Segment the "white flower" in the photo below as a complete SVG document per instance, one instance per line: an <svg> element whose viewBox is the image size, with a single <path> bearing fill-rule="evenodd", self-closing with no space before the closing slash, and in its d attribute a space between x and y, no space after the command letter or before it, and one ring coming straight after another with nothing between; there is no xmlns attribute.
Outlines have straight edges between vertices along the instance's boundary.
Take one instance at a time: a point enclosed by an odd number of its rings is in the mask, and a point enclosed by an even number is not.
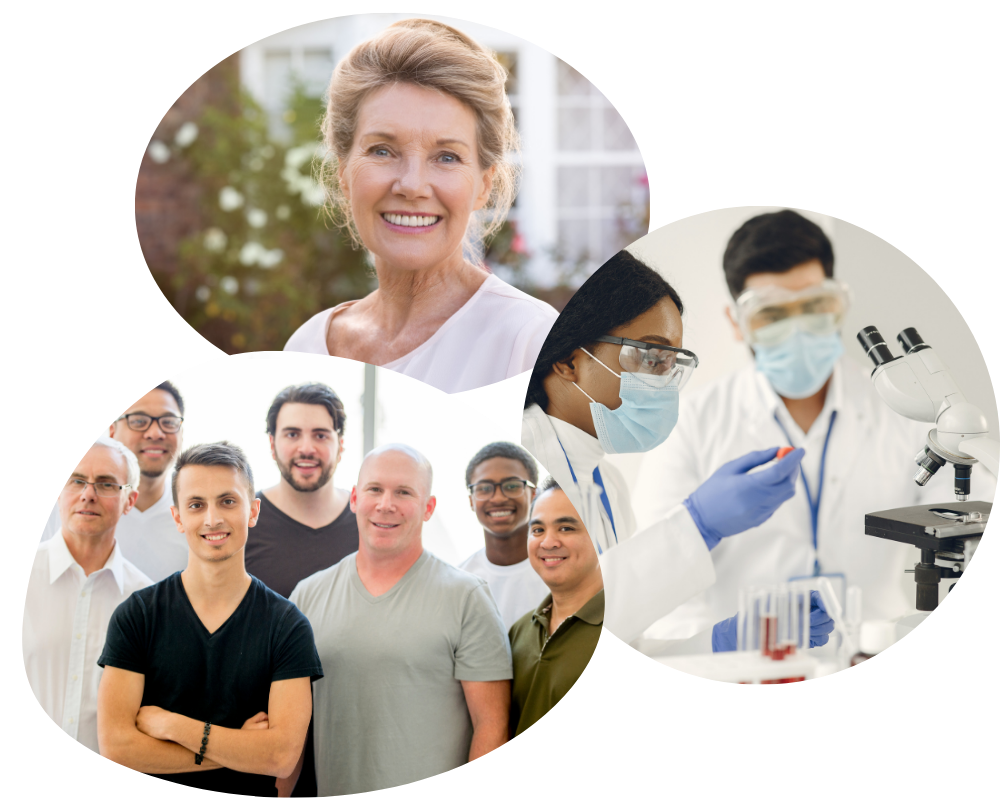
<svg viewBox="0 0 1000 800"><path fill-rule="evenodd" d="M153 139L150 143L147 152L149 156L155 163L160 164L166 163L170 158L171 153L169 147L161 141Z"/></svg>
<svg viewBox="0 0 1000 800"><path fill-rule="evenodd" d="M261 171L264 166L264 161L260 156L252 158L249 162L249 166L252 171Z"/></svg>
<svg viewBox="0 0 1000 800"><path fill-rule="evenodd" d="M283 259L284 254L281 249L276 248L272 250L266 250L258 257L258 262L261 267L268 269L276 267Z"/></svg>
<svg viewBox="0 0 1000 800"><path fill-rule="evenodd" d="M254 208L247 210L247 220L250 226L254 228L261 228L265 226L267 222L268 216L266 212L260 209Z"/></svg>
<svg viewBox="0 0 1000 800"><path fill-rule="evenodd" d="M228 241L226 234L220 229L216 227L212 227L205 232L203 242L206 249L212 252L220 252L224 250Z"/></svg>
<svg viewBox="0 0 1000 800"><path fill-rule="evenodd" d="M231 295L235 295L239 288L239 282L234 276L224 276L220 282L220 287L226 292Z"/></svg>
<svg viewBox="0 0 1000 800"><path fill-rule="evenodd" d="M211 296L211 291L209 287L203 285L196 288L195 295L196 299L203 303L208 301Z"/></svg>
<svg viewBox="0 0 1000 800"><path fill-rule="evenodd" d="M286 220L290 217L291 213L291 209L288 205L282 204L277 207L275 212L276 216L279 220Z"/></svg>
<svg viewBox="0 0 1000 800"><path fill-rule="evenodd" d="M244 198L242 194L233 187L227 186L220 189L219 200L219 204L221 209L228 212L240 208L244 202Z"/></svg>
<svg viewBox="0 0 1000 800"><path fill-rule="evenodd" d="M196 140L199 132L198 127L194 122L189 121L182 124L175 134L174 140L176 145L182 148L186 148Z"/></svg>
<svg viewBox="0 0 1000 800"><path fill-rule="evenodd" d="M250 241L245 243L241 249L239 257L240 262L245 266L251 266L258 262L261 254L267 252L259 242Z"/></svg>

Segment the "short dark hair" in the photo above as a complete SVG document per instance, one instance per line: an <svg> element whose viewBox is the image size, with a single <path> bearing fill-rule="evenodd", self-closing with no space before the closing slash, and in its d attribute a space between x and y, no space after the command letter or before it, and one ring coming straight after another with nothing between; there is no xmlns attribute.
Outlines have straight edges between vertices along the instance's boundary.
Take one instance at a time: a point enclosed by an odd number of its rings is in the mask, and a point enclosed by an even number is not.
<svg viewBox="0 0 1000 800"><path fill-rule="evenodd" d="M665 297L669 297L683 314L683 305L677 293L659 273L625 250L622 250L606 262L577 290L555 322L542 347L531 374L524 407L537 403L544 411L549 401L542 384L554 364L567 358L578 348L591 346L597 338L634 319L649 310Z"/></svg>
<svg viewBox="0 0 1000 800"><path fill-rule="evenodd" d="M546 493L552 490L557 490L562 491L562 489L552 475L545 476L545 478L537 489L531 504L531 509L532 511L536 501Z"/></svg>
<svg viewBox="0 0 1000 800"><path fill-rule="evenodd" d="M522 447L510 442L500 441L488 444L481 448L473 457L468 464L465 477L467 485L471 484L472 474L481 463L494 458L505 458L519 461L524 465L531 483L538 484L538 471L536 462L530 453Z"/></svg>
<svg viewBox="0 0 1000 800"><path fill-rule="evenodd" d="M182 417L184 413L184 401L177 387L169 381L164 381L155 388L164 391L170 394L175 400Z"/></svg>
<svg viewBox="0 0 1000 800"><path fill-rule="evenodd" d="M182 452L175 462L171 483L172 494L174 506L178 505L177 487L179 474L182 468L189 465L220 466L234 467L244 478L249 488L249 496L252 500L255 494L252 471L246 456L242 449L226 440L219 442L195 445Z"/></svg>
<svg viewBox="0 0 1000 800"><path fill-rule="evenodd" d="M299 385L286 387L275 397L267 413L266 424L268 435L274 436L276 432L277 417L282 406L287 403L298 403L324 406L332 418L334 430L341 436L345 435L346 415L343 402L332 388L322 383L306 383Z"/></svg>
<svg viewBox="0 0 1000 800"><path fill-rule="evenodd" d="M757 273L782 273L815 259L821 263L827 277L833 277L834 256L831 242L819 226L796 212L787 209L756 216L745 222L730 238L723 257L723 268L730 293L735 298L742 294L748 276Z"/></svg>

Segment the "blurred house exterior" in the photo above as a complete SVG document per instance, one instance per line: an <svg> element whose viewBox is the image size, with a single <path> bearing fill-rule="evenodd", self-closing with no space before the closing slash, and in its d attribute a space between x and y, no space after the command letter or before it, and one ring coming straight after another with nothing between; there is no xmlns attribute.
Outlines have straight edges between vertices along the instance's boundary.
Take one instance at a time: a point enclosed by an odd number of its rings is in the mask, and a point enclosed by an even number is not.
<svg viewBox="0 0 1000 800"><path fill-rule="evenodd" d="M526 271L532 285L547 289L559 283L563 272L578 267L576 285L610 256L648 231L641 225L648 197L642 157L626 123L610 103L585 77L550 53L511 34L461 20L431 17L454 26L497 53L509 73L508 92L522 139L523 175L518 199L510 215L530 255ZM394 22L414 16L405 14L371 14L330 19L294 28L256 42L239 52L241 81L268 111L279 130L291 82L297 77L316 95L323 95L335 64L356 45Z"/></svg>

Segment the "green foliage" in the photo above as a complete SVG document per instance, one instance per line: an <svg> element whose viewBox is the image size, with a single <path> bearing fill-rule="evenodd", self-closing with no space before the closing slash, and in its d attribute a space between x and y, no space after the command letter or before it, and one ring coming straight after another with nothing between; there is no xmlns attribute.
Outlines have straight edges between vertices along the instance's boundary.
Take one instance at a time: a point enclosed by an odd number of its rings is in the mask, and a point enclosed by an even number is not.
<svg viewBox="0 0 1000 800"><path fill-rule="evenodd" d="M319 311L368 294L375 286L362 252L352 249L346 236L324 218L322 190L314 179L315 159L320 151L318 126L322 113L322 100L307 95L301 86L294 86L284 117L287 135L269 130L267 114L246 91L240 94L238 114L209 107L197 121L198 137L186 147L174 144L173 155L183 163L199 190L202 229L179 244L179 269L172 277L174 304L185 320L212 342L228 353L281 349L298 326Z"/></svg>

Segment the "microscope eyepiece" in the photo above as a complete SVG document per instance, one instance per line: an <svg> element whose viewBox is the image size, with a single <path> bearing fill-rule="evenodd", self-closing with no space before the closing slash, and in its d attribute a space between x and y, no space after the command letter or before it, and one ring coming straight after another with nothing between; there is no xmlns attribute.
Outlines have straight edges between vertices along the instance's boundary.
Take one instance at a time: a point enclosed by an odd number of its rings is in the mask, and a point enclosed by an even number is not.
<svg viewBox="0 0 1000 800"><path fill-rule="evenodd" d="M874 364L876 368L897 359L892 354L876 326L867 326L860 331L857 335L858 340L867 354Z"/></svg>
<svg viewBox="0 0 1000 800"><path fill-rule="evenodd" d="M924 341L915 328L909 327L900 332L897 336L897 340L903 348L904 353L908 355L912 352L916 352L930 347Z"/></svg>

